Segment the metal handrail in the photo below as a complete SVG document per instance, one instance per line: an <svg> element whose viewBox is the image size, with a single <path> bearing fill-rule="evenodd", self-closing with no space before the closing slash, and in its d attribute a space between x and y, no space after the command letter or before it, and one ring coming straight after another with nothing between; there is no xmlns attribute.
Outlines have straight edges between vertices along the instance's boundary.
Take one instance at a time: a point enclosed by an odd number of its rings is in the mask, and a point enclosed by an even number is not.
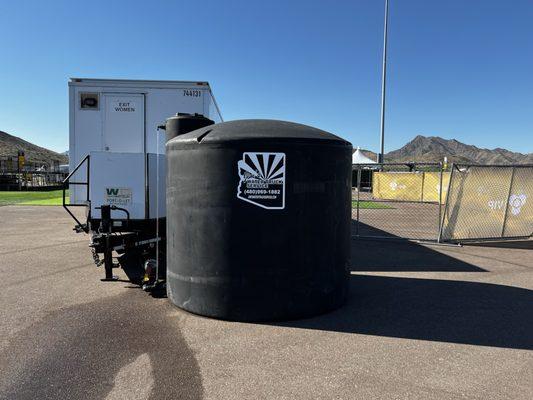
<svg viewBox="0 0 533 400"><path fill-rule="evenodd" d="M74 169L73 171L69 173L63 181L62 196L62 206L75 221L77 224L76 229L81 229L86 233L90 232L87 224L82 224L78 219L71 211L68 207L90 207L89 181L90 175L90 154L87 154ZM86 186L86 204L66 204L66 190L70 185L81 185ZM87 181L85 182L76 182L78 181L71 182L70 179L86 161L87 165L87 169L86 171Z"/></svg>

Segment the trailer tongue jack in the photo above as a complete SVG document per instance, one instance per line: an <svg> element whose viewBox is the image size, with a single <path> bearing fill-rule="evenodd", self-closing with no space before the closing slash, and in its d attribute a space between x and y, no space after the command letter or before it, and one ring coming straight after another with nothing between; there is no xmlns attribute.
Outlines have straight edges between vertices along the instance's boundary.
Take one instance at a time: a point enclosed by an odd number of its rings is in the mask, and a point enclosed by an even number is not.
<svg viewBox="0 0 533 400"><path fill-rule="evenodd" d="M114 281L118 280L118 277L112 274L113 265L113 261L112 256L113 249L110 242L110 237L112 230L111 210L113 206L107 205L103 205L100 207L101 213L101 223L100 227L101 231L105 234L105 241L106 243L104 253L104 260L105 278L101 279L101 281Z"/></svg>
<svg viewBox="0 0 533 400"><path fill-rule="evenodd" d="M105 277L101 281L116 281L119 277L112 275L113 268L122 268L130 281L143 287L144 290L152 292L160 287L162 283L160 279L165 273L165 258L161 251L165 248L163 237L148 233L155 230L151 225L145 226L137 226L129 218L129 212L125 209L112 205L103 205L94 209L100 210L101 218L97 220L93 220L88 224L93 231L92 240L90 245L96 267L104 265ZM126 219L113 219L111 211L123 211L126 215ZM159 268L154 267L157 263L157 257L159 257ZM113 252L117 253L116 261L114 261ZM103 254L103 260L98 256ZM159 241L160 246L156 245Z"/></svg>

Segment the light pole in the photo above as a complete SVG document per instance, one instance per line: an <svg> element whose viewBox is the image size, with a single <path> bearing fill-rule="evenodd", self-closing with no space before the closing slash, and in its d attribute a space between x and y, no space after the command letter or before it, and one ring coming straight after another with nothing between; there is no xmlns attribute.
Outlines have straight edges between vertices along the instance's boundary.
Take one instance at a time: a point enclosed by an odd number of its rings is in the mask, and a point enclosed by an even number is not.
<svg viewBox="0 0 533 400"><path fill-rule="evenodd" d="M382 81L381 104L381 121L380 144L380 151L377 156L377 163L384 163L384 144L385 122L385 113L386 91L386 72L387 50L388 21L389 0L385 0L385 7L384 30L383 59L382 64Z"/></svg>

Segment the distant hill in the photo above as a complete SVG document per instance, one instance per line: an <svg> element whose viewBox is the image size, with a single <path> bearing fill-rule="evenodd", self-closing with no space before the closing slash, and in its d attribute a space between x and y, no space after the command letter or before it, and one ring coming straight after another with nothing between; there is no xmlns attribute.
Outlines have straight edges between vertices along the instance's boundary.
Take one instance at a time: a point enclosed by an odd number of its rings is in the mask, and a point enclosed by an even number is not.
<svg viewBox="0 0 533 400"><path fill-rule="evenodd" d="M68 158L65 154L60 154L42 147L33 144L18 137L14 136L0 130L0 158L4 159L10 155L15 161L19 150L24 151L27 162L31 162L47 164L49 165L59 161L60 164L64 164L68 163Z"/></svg>
<svg viewBox="0 0 533 400"><path fill-rule="evenodd" d="M513 152L501 148L497 148L492 150L480 148L462 143L454 139L449 140L434 136L430 137L419 135L401 148L385 154L385 162L437 162L442 161L444 157L448 157L448 162L482 164L533 164L533 153L525 154ZM376 160L376 154L370 151L362 150L367 157Z"/></svg>
<svg viewBox="0 0 533 400"><path fill-rule="evenodd" d="M419 135L401 148L385 154L385 162L437 162L442 161L444 157L448 157L448 162L484 164L533 164L533 153L525 154L513 152L501 148L497 148L492 150L480 148L462 143L454 139L449 140L434 136L428 137ZM5 158L9 156L16 158L19 149L24 151L28 162L51 164L55 162L62 164L68 163L68 151L59 153L40 147L13 135L0 131L0 158ZM376 161L376 153L368 150L362 150L363 154Z"/></svg>
<svg viewBox="0 0 533 400"><path fill-rule="evenodd" d="M386 160L427 162L440 161L446 156L449 162L458 162L482 164L520 164L533 163L533 153L527 154L516 153L505 149L497 148L492 150L480 148L462 143L454 139L448 140L438 137L429 137L418 135L411 141L401 148L387 153L385 157Z"/></svg>

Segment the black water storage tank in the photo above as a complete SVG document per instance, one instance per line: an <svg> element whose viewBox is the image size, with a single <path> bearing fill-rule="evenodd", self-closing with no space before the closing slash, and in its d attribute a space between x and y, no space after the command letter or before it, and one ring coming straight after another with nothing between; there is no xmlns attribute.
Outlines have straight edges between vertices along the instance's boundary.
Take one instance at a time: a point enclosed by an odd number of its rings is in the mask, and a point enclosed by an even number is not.
<svg viewBox="0 0 533 400"><path fill-rule="evenodd" d="M351 188L351 144L335 135L304 125L272 120L244 120L215 124L177 137L167 142L167 288L169 297L174 304L193 313L230 320L249 321L282 320L309 316L329 311L343 304L347 296L350 260Z"/></svg>
<svg viewBox="0 0 533 400"><path fill-rule="evenodd" d="M165 125L160 127L166 131L166 141L170 140L177 136L214 124L214 121L207 118L200 114L178 113L176 115L167 119Z"/></svg>

